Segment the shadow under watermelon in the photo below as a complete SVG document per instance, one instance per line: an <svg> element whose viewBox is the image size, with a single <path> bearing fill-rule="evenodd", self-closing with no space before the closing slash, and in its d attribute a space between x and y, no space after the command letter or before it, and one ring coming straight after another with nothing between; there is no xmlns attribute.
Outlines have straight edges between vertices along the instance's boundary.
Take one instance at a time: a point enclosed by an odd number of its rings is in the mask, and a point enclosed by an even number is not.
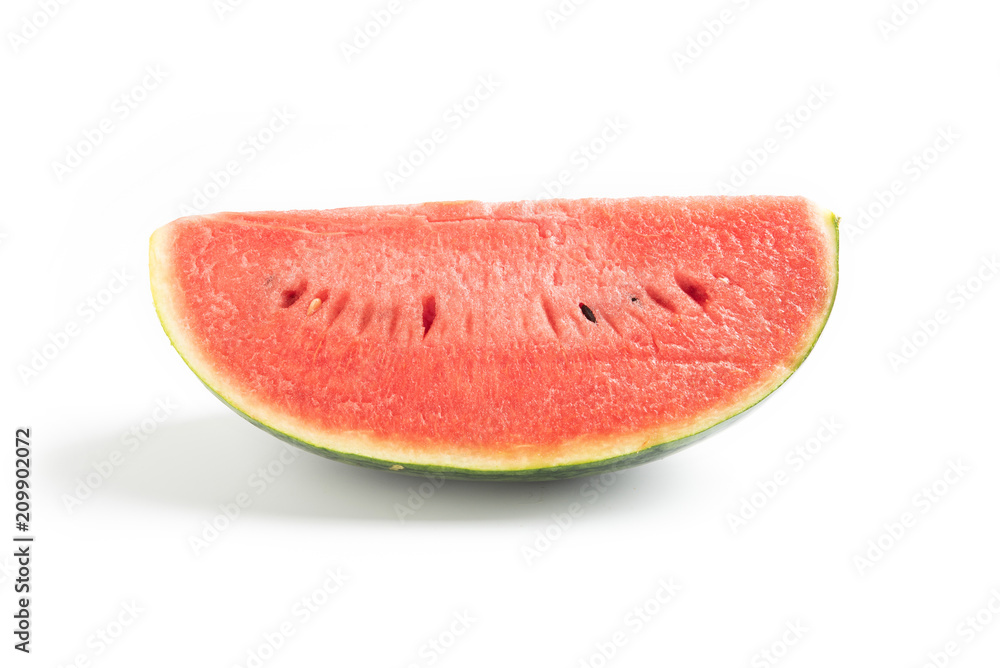
<svg viewBox="0 0 1000 668"><path fill-rule="evenodd" d="M121 451L125 461L92 493L107 502L149 503L192 508L199 516L219 513L221 507L241 504L240 515L384 521L399 523L465 521L520 521L548 518L576 503L597 508L626 510L638 504L661 503L677 491L669 463L657 462L637 468L592 477L543 482L482 482L406 476L336 462L287 445L229 412L207 417L164 424L133 451L121 447L117 434L71 446L54 472L64 479L64 489L72 489L93 474L95 462L106 461L111 450Z"/></svg>

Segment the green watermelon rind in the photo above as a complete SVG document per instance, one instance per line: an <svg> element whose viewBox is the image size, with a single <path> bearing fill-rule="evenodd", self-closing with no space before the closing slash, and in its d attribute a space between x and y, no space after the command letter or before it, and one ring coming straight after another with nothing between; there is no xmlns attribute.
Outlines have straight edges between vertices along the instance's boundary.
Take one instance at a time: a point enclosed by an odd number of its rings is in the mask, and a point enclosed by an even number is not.
<svg viewBox="0 0 1000 668"><path fill-rule="evenodd" d="M594 461L547 467L505 470L494 469L482 470L421 464L401 463L344 452L331 450L296 438L270 426L248 415L233 405L202 380L203 384L217 397L239 415L257 427L288 443L333 460L364 467L390 471L413 476L439 477L462 480L505 481L547 481L595 475L633 467L659 459L690 445L727 426L753 406L748 406L736 414L702 431L629 454Z"/></svg>
<svg viewBox="0 0 1000 668"><path fill-rule="evenodd" d="M839 217L828 211L824 214L832 233L833 248L832 283L830 298L824 316L808 346L780 380L747 403L736 406L730 414L704 429L630 453L601 459L533 468L507 469L478 469L386 460L332 449L299 439L247 414L219 392L206 381L177 345L164 319L160 308L156 308L159 320L169 340L185 363L208 390L244 419L281 440L324 457L348 464L414 476L430 476L461 480L502 481L547 481L588 476L617 471L657 460L685 448L730 425L772 394L791 377L813 350L831 315L839 282ZM155 287L152 291L155 305L156 293Z"/></svg>

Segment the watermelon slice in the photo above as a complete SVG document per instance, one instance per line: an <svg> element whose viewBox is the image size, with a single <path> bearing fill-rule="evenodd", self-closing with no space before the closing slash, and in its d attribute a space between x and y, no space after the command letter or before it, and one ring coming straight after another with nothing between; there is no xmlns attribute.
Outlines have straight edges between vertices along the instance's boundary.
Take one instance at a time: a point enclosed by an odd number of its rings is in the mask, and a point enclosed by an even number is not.
<svg viewBox="0 0 1000 668"><path fill-rule="evenodd" d="M837 286L838 218L805 199L790 197L657 197L487 203L468 201L310 211L227 213L181 218L154 232L150 242L151 287L162 326L178 352L209 389L247 419L281 438L336 460L407 473L483 479L549 479L590 474L653 460L698 440L769 395L800 365L816 341L831 311Z"/></svg>

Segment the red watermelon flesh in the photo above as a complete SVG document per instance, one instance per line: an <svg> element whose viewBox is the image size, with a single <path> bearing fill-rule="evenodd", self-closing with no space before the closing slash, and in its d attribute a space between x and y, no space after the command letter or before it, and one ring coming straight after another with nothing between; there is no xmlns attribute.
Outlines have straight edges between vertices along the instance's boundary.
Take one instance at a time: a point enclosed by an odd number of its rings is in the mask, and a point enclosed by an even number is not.
<svg viewBox="0 0 1000 668"><path fill-rule="evenodd" d="M837 285L837 218L803 198L767 197L654 198L527 201L502 203L450 202L313 211L228 213L182 218L156 231L151 241L151 275L155 302L168 337L191 368L224 401L279 436L339 459L396 470L474 477L562 477L630 464L667 453L759 401L784 381L809 352L830 313Z"/></svg>

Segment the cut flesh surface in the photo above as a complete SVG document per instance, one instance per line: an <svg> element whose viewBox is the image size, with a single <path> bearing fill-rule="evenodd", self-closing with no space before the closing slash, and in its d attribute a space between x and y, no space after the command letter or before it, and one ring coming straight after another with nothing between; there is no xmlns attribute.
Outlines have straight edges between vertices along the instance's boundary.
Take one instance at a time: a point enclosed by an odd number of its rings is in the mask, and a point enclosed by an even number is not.
<svg viewBox="0 0 1000 668"><path fill-rule="evenodd" d="M208 387L241 414L283 438L337 459L405 472L488 478L551 478L585 474L646 461L681 447L761 400L785 380L810 352L832 308L837 282L837 217L800 197L653 197L487 203L468 201L310 211L227 213L182 218L156 231L150 241L151 284L161 323L180 355Z"/></svg>

